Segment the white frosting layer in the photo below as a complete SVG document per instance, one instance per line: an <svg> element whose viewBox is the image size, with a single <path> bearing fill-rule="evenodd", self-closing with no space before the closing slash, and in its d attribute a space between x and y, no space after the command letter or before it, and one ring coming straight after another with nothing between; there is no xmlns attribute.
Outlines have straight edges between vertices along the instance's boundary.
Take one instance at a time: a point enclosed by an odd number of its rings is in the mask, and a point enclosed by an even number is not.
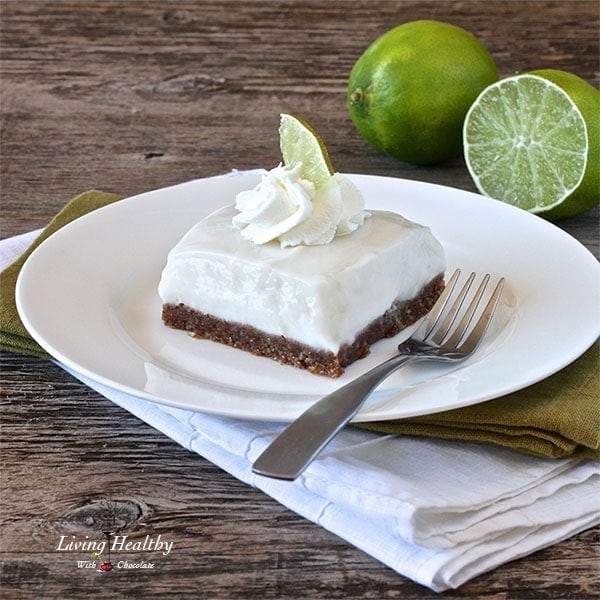
<svg viewBox="0 0 600 600"><path fill-rule="evenodd" d="M300 177L300 166L290 167L280 165L275 168L264 172L259 183L254 189L241 192L237 195L235 208L241 212L233 217L233 224L241 230L241 236L257 244L264 244L277 239L283 247L301 245L320 245L329 243L335 236L350 233L363 223L365 217L363 196L350 180L338 173L332 176L328 183L317 189L313 183Z"/></svg>
<svg viewBox="0 0 600 600"><path fill-rule="evenodd" d="M411 222L392 212L373 211L364 224L351 234L334 238L327 246L298 246L283 249L275 242L259 246L243 238L231 221L237 211L231 206L218 210L195 225L171 251L159 285L159 293L164 303L182 304L225 320L247 324L271 334L282 335L317 348L337 352L342 345L353 341L358 332L384 313L395 301L413 299L429 281L445 270L444 251L428 228Z"/></svg>

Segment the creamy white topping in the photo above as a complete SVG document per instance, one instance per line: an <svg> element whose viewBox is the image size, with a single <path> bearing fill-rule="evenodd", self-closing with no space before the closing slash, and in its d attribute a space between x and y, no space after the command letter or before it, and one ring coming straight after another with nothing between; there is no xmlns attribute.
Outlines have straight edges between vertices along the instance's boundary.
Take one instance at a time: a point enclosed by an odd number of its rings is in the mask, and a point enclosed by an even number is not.
<svg viewBox="0 0 600 600"><path fill-rule="evenodd" d="M429 229L390 212L376 211L351 235L337 237L326 247L301 245L283 250L276 244L255 244L242 238L231 222L236 210L231 206L216 211L195 225L171 251L159 285L159 293L164 303L184 304L192 308L228 321L247 324L271 334L284 336L315 347L337 352L342 344L353 341L358 332L384 313L394 301L413 299L429 281L445 270L444 251Z"/></svg>
<svg viewBox="0 0 600 600"><path fill-rule="evenodd" d="M344 235L353 231L362 224L367 214L364 210L364 203L362 195L358 189L349 179L338 173L332 176L328 183L317 189L313 183L300 177L300 166L290 167L280 165L272 170L263 172L260 183L253 189L237 194L235 207L239 212L231 221L239 229L243 238L258 244L264 244L276 240L284 247L302 245L319 245L328 244L335 236Z"/></svg>

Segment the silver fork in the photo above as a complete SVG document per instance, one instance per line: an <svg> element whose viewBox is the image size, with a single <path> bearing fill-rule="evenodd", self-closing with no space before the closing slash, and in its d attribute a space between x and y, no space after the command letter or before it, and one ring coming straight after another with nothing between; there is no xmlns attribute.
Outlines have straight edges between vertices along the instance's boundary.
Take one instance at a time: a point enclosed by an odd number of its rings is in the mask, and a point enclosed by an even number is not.
<svg viewBox="0 0 600 600"><path fill-rule="evenodd" d="M252 469L255 473L270 477L288 480L295 479L359 410L363 403L381 382L400 367L416 360L436 360L452 362L464 360L473 353L483 337L494 314L504 285L504 278L500 279L472 328L469 327L478 309L490 278L489 274L485 275L465 310L461 311L476 275L471 273L451 304L449 302L460 276L460 270L456 269L438 300L423 323L409 339L398 346L399 353L342 387L318 401L281 432L253 464Z"/></svg>

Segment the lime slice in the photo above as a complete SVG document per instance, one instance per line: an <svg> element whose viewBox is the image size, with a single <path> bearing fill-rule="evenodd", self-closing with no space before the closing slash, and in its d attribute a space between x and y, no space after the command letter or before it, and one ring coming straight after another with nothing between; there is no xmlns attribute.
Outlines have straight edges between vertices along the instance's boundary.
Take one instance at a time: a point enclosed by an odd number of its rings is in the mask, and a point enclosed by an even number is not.
<svg viewBox="0 0 600 600"><path fill-rule="evenodd" d="M597 188L593 193L593 198L587 190L584 197L575 198L574 193L581 186L588 163L589 135L586 120L572 97L563 88L544 77L532 74L524 74L510 77L488 86L477 98L466 115L463 131L465 160L469 171L479 191L483 194L544 216L565 216L586 210L597 201ZM588 86L597 95L597 90L579 78L572 76L576 85ZM564 203L568 210L560 209ZM598 166L593 166L597 176Z"/></svg>
<svg viewBox="0 0 600 600"><path fill-rule="evenodd" d="M300 176L314 183L317 188L328 182L334 172L329 156L323 141L307 122L291 115L283 113L281 117L279 132L281 153L286 166L293 167L300 164Z"/></svg>

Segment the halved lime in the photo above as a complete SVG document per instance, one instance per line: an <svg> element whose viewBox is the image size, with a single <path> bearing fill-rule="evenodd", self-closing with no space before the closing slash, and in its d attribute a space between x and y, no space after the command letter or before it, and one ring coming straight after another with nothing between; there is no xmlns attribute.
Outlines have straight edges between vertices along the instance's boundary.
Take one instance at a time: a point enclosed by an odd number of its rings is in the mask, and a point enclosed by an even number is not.
<svg viewBox="0 0 600 600"><path fill-rule="evenodd" d="M549 218L558 218L583 212L598 203L598 90L583 80L569 73L548 70L508 77L487 87L477 98L467 113L463 129L463 139L465 158L468 169L479 191L483 194Z"/></svg>
<svg viewBox="0 0 600 600"><path fill-rule="evenodd" d="M327 150L321 138L307 122L297 117L285 113L281 115L279 132L281 153L286 166L292 167L300 164L300 173L301 177L313 182L317 188L329 181L334 172Z"/></svg>

